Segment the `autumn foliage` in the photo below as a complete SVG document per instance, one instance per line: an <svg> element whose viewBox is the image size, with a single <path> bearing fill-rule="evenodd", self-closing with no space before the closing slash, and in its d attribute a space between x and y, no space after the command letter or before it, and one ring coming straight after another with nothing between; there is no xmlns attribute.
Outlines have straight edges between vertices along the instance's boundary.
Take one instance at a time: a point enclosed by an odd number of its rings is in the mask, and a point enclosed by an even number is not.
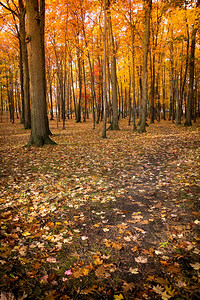
<svg viewBox="0 0 200 300"><path fill-rule="evenodd" d="M200 299L199 228L200 220L199 205L200 185L199 168L200 88L199 84L200 64L199 30L200 0L187 1L135 0L7 0L0 2L0 209L1 216L0 225L0 299L6 300L33 299L55 300L78 299L96 300L149 299Z"/></svg>
<svg viewBox="0 0 200 300"><path fill-rule="evenodd" d="M199 12L198 1L153 1L151 9L149 47L148 46L147 87L142 88L143 80L143 60L145 37L145 12L149 1L108 1L107 48L107 117L111 120L113 109L113 95L111 69L113 54L116 60L118 110L122 117L128 116L131 120L132 110L139 115L142 105L142 96L147 88L147 111L153 123L156 118L154 112L159 110L163 112L163 118L168 118L174 121L178 119L178 125L183 119L183 114L187 112L194 121L199 113L199 53L198 40ZM82 1L60 0L58 1L46 1L45 49L46 53L46 72L48 111L52 118L56 111L58 120L68 118L74 113L78 122L82 120L86 121L89 112L93 111L94 123L102 120L103 108L103 42L104 20L103 1ZM20 39L19 20L20 12L17 1L1 1L1 64L1 85L2 101L1 106L2 110L10 109L12 118L12 110L16 110L23 120L23 107L20 83L20 71L19 67L20 51ZM111 44L109 25L111 27L114 42L113 47ZM193 62L195 66L194 72L191 70ZM195 52L193 57L192 48Z"/></svg>

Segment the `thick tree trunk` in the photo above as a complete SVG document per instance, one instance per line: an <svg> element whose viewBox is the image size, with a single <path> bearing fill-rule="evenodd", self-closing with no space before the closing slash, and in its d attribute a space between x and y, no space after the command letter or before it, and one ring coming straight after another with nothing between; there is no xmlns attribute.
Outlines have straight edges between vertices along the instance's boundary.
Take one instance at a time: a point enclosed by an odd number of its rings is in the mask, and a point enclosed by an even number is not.
<svg viewBox="0 0 200 300"><path fill-rule="evenodd" d="M145 22L144 37L143 56L143 68L142 87L142 92L141 111L141 120L139 132L142 133L146 132L146 123L147 109L148 89L148 67L147 69L148 63L148 51L150 32L150 18L151 14L152 0L144 0L144 5L146 6L145 11Z"/></svg>
<svg viewBox="0 0 200 300"><path fill-rule="evenodd" d="M44 24L42 20L43 16L40 12L38 0L26 0L27 24L27 39L26 37L29 62L30 80L30 86L31 108L31 135L28 144L29 145L35 144L37 146L41 146L45 144L55 144L49 137L50 132L49 129L47 116L46 97L46 86L45 73L44 50L44 42L43 31L40 24Z"/></svg>

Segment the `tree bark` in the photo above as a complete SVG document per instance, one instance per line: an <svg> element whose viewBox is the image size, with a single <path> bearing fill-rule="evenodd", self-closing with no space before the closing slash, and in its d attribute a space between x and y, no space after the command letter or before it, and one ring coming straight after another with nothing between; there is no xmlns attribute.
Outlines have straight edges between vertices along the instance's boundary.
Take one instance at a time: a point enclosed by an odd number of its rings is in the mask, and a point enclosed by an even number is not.
<svg viewBox="0 0 200 300"><path fill-rule="evenodd" d="M25 8L22 0L19 0L19 11L20 9L19 18L19 31L21 47L22 55L23 75L24 98L24 121L23 119L25 129L30 129L31 127L31 118L30 99L30 83L29 76L28 57L26 41L25 22Z"/></svg>
<svg viewBox="0 0 200 300"><path fill-rule="evenodd" d="M152 4L152 0L144 0L145 12L145 21L144 36L143 55L143 68L142 87L142 92L141 111L141 119L139 132L142 133L146 132L146 123L147 109L148 89L148 67L147 69L148 61L148 52L150 33L150 20Z"/></svg>
<svg viewBox="0 0 200 300"><path fill-rule="evenodd" d="M26 38L28 54L28 58L30 75L30 86L31 108L31 135L29 140L28 145L32 145L41 146L45 144L56 144L49 137L50 132L49 130L47 114L46 97L46 81L45 77L44 44L44 37L43 35L44 31L43 29L44 23L42 19L44 16L44 11L41 12L39 7L39 0L26 0L27 22L27 38ZM41 1L44 6L44 0Z"/></svg>
<svg viewBox="0 0 200 300"><path fill-rule="evenodd" d="M112 122L110 128L112 130L119 130L118 119L118 107L117 88L117 84L116 65L116 51L114 41L112 26L110 11L108 9L108 21L109 33L111 52L111 68L112 86L112 114L113 112L112 118Z"/></svg>
<svg viewBox="0 0 200 300"><path fill-rule="evenodd" d="M191 49L189 65L189 93L188 97L186 115L185 126L191 126L192 124L192 106L194 95L194 86L193 88L194 82L194 77L195 59L195 45L196 37L197 27L193 27L191 39Z"/></svg>
<svg viewBox="0 0 200 300"><path fill-rule="evenodd" d="M133 131L137 130L136 121L136 105L135 88L135 37L134 26L132 23L131 28L131 36L132 52L132 78L133 100L133 109L132 113L133 123Z"/></svg>
<svg viewBox="0 0 200 300"><path fill-rule="evenodd" d="M107 94L106 77L106 54L107 49L106 48L107 24L107 2L108 1L104 0L104 26L103 43L103 49L104 53L103 60L103 99L104 103L103 110L103 125L102 134L102 138L106 138L106 114L107 98Z"/></svg>

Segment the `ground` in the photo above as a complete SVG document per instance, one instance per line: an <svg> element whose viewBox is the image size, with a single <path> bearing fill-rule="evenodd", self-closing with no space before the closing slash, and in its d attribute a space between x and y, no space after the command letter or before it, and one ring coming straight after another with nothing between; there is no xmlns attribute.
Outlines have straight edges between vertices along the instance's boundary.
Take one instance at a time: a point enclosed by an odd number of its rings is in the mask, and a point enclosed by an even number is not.
<svg viewBox="0 0 200 300"><path fill-rule="evenodd" d="M188 128L165 121L157 122L147 127L147 133L141 134L132 131L127 120L120 120L120 131L107 131L107 139L101 139L102 123L92 130L92 120L79 124L72 120L67 120L66 129L62 131L62 125L56 126L56 121L50 121L50 127L53 134L52 139L59 145L39 147L24 147L28 141L30 132L24 130L18 121L12 125L4 120L0 125L1 177L0 191L1 227L0 265L1 281L0 285L1 299L169 299L200 299L199 229L200 223L199 203L200 199L200 139L199 122Z"/></svg>

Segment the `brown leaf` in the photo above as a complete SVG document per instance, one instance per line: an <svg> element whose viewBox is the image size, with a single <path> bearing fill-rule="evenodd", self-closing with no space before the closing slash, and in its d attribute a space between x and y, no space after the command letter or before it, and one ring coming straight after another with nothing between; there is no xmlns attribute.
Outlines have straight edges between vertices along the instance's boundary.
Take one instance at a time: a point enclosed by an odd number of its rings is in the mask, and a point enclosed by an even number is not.
<svg viewBox="0 0 200 300"><path fill-rule="evenodd" d="M132 291L134 287L134 283L132 282L130 283L124 282L123 287L122 287L125 292Z"/></svg>
<svg viewBox="0 0 200 300"><path fill-rule="evenodd" d="M46 295L45 300L55 300L55 297L54 297L56 293L55 291L48 291L50 292L46 292L45 295Z"/></svg>
<svg viewBox="0 0 200 300"><path fill-rule="evenodd" d="M97 291L97 286L96 285L92 285L94 286L85 289L80 292L80 294L85 295L91 294Z"/></svg>
<svg viewBox="0 0 200 300"><path fill-rule="evenodd" d="M111 276L107 271L107 268L104 267L104 265L102 265L96 269L95 274L98 278L107 278Z"/></svg>

